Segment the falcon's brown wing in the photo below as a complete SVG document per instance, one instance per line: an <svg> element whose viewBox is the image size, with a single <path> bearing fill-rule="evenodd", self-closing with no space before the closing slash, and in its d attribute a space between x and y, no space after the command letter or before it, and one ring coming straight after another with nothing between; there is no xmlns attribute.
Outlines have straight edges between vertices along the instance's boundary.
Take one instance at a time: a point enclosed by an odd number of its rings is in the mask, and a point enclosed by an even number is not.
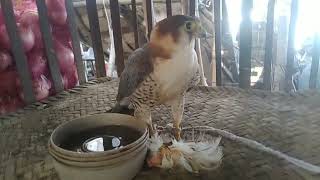
<svg viewBox="0 0 320 180"><path fill-rule="evenodd" d="M145 45L145 46L136 50L130 55L126 64L125 63L125 68L120 77L120 81L119 85L117 98L117 102L121 101L122 99L131 95L139 85L153 70L152 58L149 45Z"/></svg>

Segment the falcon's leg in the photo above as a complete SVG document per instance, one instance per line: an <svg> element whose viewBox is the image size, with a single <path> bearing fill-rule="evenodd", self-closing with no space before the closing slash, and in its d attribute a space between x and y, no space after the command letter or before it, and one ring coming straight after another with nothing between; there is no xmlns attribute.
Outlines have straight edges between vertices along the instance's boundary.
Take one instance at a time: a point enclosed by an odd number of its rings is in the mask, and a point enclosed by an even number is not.
<svg viewBox="0 0 320 180"><path fill-rule="evenodd" d="M140 109L136 109L134 113L134 117L139 120L145 121L147 123L150 135L151 136L155 134L155 132L152 125L151 111L147 108L138 108Z"/></svg>
<svg viewBox="0 0 320 180"><path fill-rule="evenodd" d="M171 106L173 118L173 121L174 135L177 141L181 139L180 135L181 131L180 125L182 120L184 109L184 95L181 96L177 98L173 101L172 102Z"/></svg>

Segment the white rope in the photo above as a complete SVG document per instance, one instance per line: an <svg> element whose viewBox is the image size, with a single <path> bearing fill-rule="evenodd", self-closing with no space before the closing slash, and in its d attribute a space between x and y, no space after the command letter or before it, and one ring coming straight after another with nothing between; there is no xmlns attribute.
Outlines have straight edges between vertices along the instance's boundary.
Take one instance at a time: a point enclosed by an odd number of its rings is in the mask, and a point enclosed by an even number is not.
<svg viewBox="0 0 320 180"><path fill-rule="evenodd" d="M195 126L197 127L183 128L183 130L201 128L218 134L221 136L241 144L243 144L250 148L258 150L267 153L276 157L284 160L313 174L314 175L320 175L320 167L309 163L302 160L297 159L293 157L291 157L281 152L265 146L262 144L256 141L238 136L231 133L227 131L207 126Z"/></svg>

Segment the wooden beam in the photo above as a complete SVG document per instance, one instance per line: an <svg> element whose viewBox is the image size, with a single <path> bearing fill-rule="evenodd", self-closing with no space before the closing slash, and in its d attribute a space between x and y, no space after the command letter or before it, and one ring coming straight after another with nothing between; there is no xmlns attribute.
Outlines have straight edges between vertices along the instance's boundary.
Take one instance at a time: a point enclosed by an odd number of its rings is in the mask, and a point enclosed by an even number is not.
<svg viewBox="0 0 320 180"><path fill-rule="evenodd" d="M86 6L86 2L85 1L87 0L73 0L73 3L74 7L84 7ZM105 1L105 5L108 7L110 5L108 1L105 0L98 0L96 1L97 5L103 5L104 1ZM119 4L129 5L131 4L131 0L119 0ZM154 3L162 4L165 3L164 0L153 0L153 4ZM142 5L146 0L137 0L136 3L138 5ZM182 1L180 0L172 0L172 3L179 3Z"/></svg>
<svg viewBox="0 0 320 180"><path fill-rule="evenodd" d="M115 50L115 62L117 69L117 73L119 77L124 69L124 58L123 53L122 36L121 29L120 18L119 5L118 0L110 0L111 19L113 31L114 44Z"/></svg>
<svg viewBox="0 0 320 180"><path fill-rule="evenodd" d="M319 69L319 65L320 47L320 38L318 33L317 33L314 38L313 49L312 62L310 74L309 88L312 89L316 89L317 87L318 74Z"/></svg>
<svg viewBox="0 0 320 180"><path fill-rule="evenodd" d="M250 88L251 84L251 61L252 41L252 24L250 16L253 5L253 4L252 0L242 0L242 21L240 25L240 42L239 49L240 47L239 58L239 68L240 72L239 77L239 86L242 88Z"/></svg>
<svg viewBox="0 0 320 180"><path fill-rule="evenodd" d="M189 14L190 16L195 17L196 11L195 13L196 9L196 0L189 0Z"/></svg>
<svg viewBox="0 0 320 180"><path fill-rule="evenodd" d="M201 85L206 86L208 86L204 72L202 56L201 49L201 43L200 38L197 38L195 41L195 49L197 56L199 66L200 70L200 72L201 82L200 80ZM199 18L200 14L199 13L198 4L198 0L191 0L189 1L190 9L189 7L189 12L191 12L191 16ZM193 12L194 10L194 14Z"/></svg>
<svg viewBox="0 0 320 180"><path fill-rule="evenodd" d="M147 1L143 1L144 18L145 18L147 25L147 37L150 38L151 33L154 23L154 19L153 15L154 17L153 10L153 0L145 0Z"/></svg>
<svg viewBox="0 0 320 180"><path fill-rule="evenodd" d="M69 29L71 36L72 45L75 59L76 66L77 68L77 72L80 84L84 84L86 81L84 64L82 58L80 44L79 32L77 27L78 27L76 23L76 17L77 19L75 12L72 2L73 1L66 0L65 3L67 14L67 21Z"/></svg>
<svg viewBox="0 0 320 180"><path fill-rule="evenodd" d="M221 22L222 30L222 47L227 50L229 55L229 60L230 58L232 62L229 68L232 74L232 78L235 82L239 82L239 75L238 68L235 57L234 47L232 35L230 32L229 21L228 9L226 4L226 0L222 0L222 24Z"/></svg>
<svg viewBox="0 0 320 180"><path fill-rule="evenodd" d="M288 43L287 56L287 60L285 76L285 81L286 85L285 87L285 91L289 92L290 91L293 89L293 85L292 78L294 66L295 51L294 47L295 43L295 37L296 27L298 15L298 0L292 0L291 3L291 11L289 29Z"/></svg>
<svg viewBox="0 0 320 180"><path fill-rule="evenodd" d="M59 67L57 58L53 46L52 35L49 28L50 26L48 17L47 12L47 8L44 0L37 0L36 2L38 10L39 18L40 29L42 34L43 41L48 61L50 73L53 80L54 87L56 92L60 92L64 90L61 73Z"/></svg>
<svg viewBox="0 0 320 180"><path fill-rule="evenodd" d="M172 0L166 0L166 7L167 17L173 16L172 15Z"/></svg>
<svg viewBox="0 0 320 180"><path fill-rule="evenodd" d="M273 38L274 28L274 14L275 4L275 0L269 0L268 5L267 19L266 32L265 51L264 68L263 79L264 89L270 91L272 88L272 76L273 48L274 43L273 42L274 36Z"/></svg>
<svg viewBox="0 0 320 180"><path fill-rule="evenodd" d="M95 61L96 71L96 77L106 77L106 73L104 57L102 42L101 37L99 21L98 16L97 8L96 4L96 0L86 0L87 6L87 10L90 28L91 37L93 50L94 50Z"/></svg>
<svg viewBox="0 0 320 180"><path fill-rule="evenodd" d="M189 15L189 4L190 0L181 0L181 13L184 15Z"/></svg>
<svg viewBox="0 0 320 180"><path fill-rule="evenodd" d="M134 35L135 47L135 49L139 48L139 37L138 28L137 19L136 4L136 0L131 0L132 12L132 23Z"/></svg>
<svg viewBox="0 0 320 180"><path fill-rule="evenodd" d="M12 2L11 0L1 0L1 5L7 31L10 41L14 59L15 59L16 66L20 79L24 96L24 101L28 104L36 101L32 86L31 74L30 73L28 67L27 58L23 49L22 43L18 32L14 14Z"/></svg>
<svg viewBox="0 0 320 180"><path fill-rule="evenodd" d="M217 86L221 86L222 84L222 56L221 52L222 48L221 43L221 35L222 37L221 28L221 0L214 0L214 12L215 36L215 46L214 44L215 49L216 67L216 84Z"/></svg>

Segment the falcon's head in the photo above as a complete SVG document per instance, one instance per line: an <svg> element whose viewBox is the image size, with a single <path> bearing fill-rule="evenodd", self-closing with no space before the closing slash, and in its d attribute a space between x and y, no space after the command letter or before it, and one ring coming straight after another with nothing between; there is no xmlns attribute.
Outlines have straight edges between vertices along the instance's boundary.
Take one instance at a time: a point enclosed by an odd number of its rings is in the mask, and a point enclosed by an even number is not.
<svg viewBox="0 0 320 180"><path fill-rule="evenodd" d="M150 40L150 44L155 46L161 49L161 53L165 52L170 56L171 53L177 50L181 50L181 48L186 48L193 47L195 38L202 37L206 34L201 27L200 20L189 16L181 15L175 15L162 20L158 22L154 28L151 33Z"/></svg>

